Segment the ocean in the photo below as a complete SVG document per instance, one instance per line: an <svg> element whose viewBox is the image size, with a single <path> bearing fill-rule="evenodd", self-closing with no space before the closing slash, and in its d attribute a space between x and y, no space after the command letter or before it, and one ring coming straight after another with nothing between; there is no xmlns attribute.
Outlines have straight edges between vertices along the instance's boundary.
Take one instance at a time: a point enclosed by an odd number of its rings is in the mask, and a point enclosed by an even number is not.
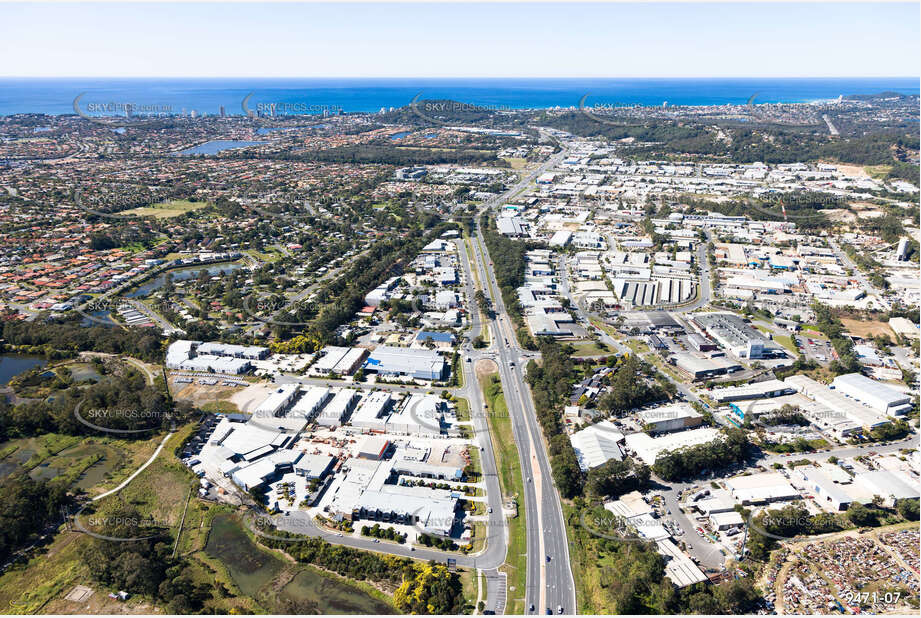
<svg viewBox="0 0 921 618"><path fill-rule="evenodd" d="M0 78L0 116L19 113L74 114L75 99L80 110L91 115L123 115L123 106L130 105L140 114L219 114L223 106L226 115L243 115L245 110L264 111L275 105L277 113L370 112L406 106L416 99L450 99L493 110L576 107L584 96L586 106L612 105L704 105L743 104L754 96L757 103L790 103L834 99L841 95L872 94L888 91L919 95L919 78L754 78L720 79L703 78L671 79L484 79L332 78L251 79L163 78Z"/></svg>

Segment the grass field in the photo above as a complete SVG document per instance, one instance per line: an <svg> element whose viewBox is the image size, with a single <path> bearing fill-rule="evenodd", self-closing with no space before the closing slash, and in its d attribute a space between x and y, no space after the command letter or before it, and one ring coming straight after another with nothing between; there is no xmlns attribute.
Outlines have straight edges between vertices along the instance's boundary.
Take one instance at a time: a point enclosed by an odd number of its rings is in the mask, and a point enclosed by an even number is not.
<svg viewBox="0 0 921 618"><path fill-rule="evenodd" d="M193 202L186 200L175 200L173 201L154 204L150 206L123 211L119 214L132 215L143 217L149 216L159 219L163 219L175 217L189 212L203 208L209 205L207 202Z"/></svg>
<svg viewBox="0 0 921 618"><path fill-rule="evenodd" d="M796 356L799 353L797 348L793 341L792 337L787 335L774 335L774 340L782 346Z"/></svg>
<svg viewBox="0 0 921 618"><path fill-rule="evenodd" d="M592 356L607 355L611 353L609 346L601 342L580 341L568 343L576 349L571 356L579 357Z"/></svg>
<svg viewBox="0 0 921 618"><path fill-rule="evenodd" d="M494 373L481 377L480 381L487 404L491 413L487 415L501 485L504 497L519 499L523 494L523 482L518 451L515 442L510 419L498 375ZM505 563L501 568L507 575L508 590L506 614L524 614L524 605L523 594L525 590L527 558L526 551L526 517L523 507L519 504L518 516L509 520L509 544Z"/></svg>

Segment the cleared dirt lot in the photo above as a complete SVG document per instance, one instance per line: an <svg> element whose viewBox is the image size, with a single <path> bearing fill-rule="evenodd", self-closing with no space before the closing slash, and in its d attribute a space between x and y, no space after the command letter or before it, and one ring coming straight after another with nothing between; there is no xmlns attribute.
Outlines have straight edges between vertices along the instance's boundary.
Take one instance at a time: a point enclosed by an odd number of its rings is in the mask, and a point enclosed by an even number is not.
<svg viewBox="0 0 921 618"><path fill-rule="evenodd" d="M861 321L845 318L841 318L841 322L850 333L856 336L865 338L877 335L887 336L894 339L895 333L886 322L874 321Z"/></svg>
<svg viewBox="0 0 921 618"><path fill-rule="evenodd" d="M244 387L234 387L218 385L202 385L195 382L188 384L176 384L171 379L171 390L175 399L188 402L197 407L201 407L221 401L240 406L234 399L237 395L248 390Z"/></svg>
<svg viewBox="0 0 921 618"><path fill-rule="evenodd" d="M498 372L498 366L495 361L488 359L481 359L476 361L474 368L478 380L490 374Z"/></svg>

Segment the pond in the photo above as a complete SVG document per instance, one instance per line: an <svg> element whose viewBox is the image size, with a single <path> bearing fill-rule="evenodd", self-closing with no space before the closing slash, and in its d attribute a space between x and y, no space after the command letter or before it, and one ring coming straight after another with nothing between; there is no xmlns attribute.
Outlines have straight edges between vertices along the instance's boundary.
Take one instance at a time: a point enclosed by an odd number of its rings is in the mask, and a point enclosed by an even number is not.
<svg viewBox="0 0 921 618"><path fill-rule="evenodd" d="M227 568L234 582L245 596L255 597L260 589L274 579L282 571L283 563L272 555L256 546L246 534L240 523L228 515L218 515L214 517L205 550L208 555L221 561Z"/></svg>
<svg viewBox="0 0 921 618"><path fill-rule="evenodd" d="M310 570L300 571L282 590L281 594L296 604L314 608L317 614L352 614L357 615L380 614L392 614L396 613L392 606L358 589Z"/></svg>
<svg viewBox="0 0 921 618"><path fill-rule="evenodd" d="M12 378L36 366L43 366L47 363L43 358L33 356L14 354L5 354L0 357L0 386L7 386Z"/></svg>
<svg viewBox="0 0 921 618"><path fill-rule="evenodd" d="M75 363L67 367L75 383L84 382L88 381L97 382L102 379L102 377L94 366L88 363Z"/></svg>
<svg viewBox="0 0 921 618"><path fill-rule="evenodd" d="M162 288L166 281L167 274L171 274L173 282L187 280L197 277L202 270L206 270L211 277L220 274L226 274L242 268L242 265L238 263L225 263L223 264L215 264L208 266L203 265L177 269L167 271L146 282L129 292L125 294L125 298L144 298L153 292Z"/></svg>
<svg viewBox="0 0 921 618"><path fill-rule="evenodd" d="M232 579L246 596L254 597L283 571L285 563L260 547L249 538L239 521L229 515L220 514L214 518L205 551L210 556L222 562L227 568ZM281 589L279 603L303 609L300 613L343 614L394 614L394 609L388 604L347 583L311 570L302 570ZM275 612L281 608L269 608Z"/></svg>
<svg viewBox="0 0 921 618"><path fill-rule="evenodd" d="M83 458L93 455L101 455L101 459L86 469L71 487L87 490L103 481L109 473L113 471L118 463L119 457L115 450L104 445L94 444L79 444L73 447L61 451L30 471L30 476L36 480L50 480L65 472Z"/></svg>

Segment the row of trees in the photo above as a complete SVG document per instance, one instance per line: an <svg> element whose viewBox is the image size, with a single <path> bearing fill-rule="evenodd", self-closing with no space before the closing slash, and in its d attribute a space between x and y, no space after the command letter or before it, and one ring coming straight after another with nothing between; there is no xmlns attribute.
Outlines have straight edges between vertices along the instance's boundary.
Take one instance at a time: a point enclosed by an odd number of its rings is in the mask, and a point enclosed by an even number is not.
<svg viewBox="0 0 921 618"><path fill-rule="evenodd" d="M399 274L405 264L409 263L423 247L449 229L457 229L455 224L439 224L427 230L415 228L404 237L384 240L375 243L368 252L354 260L346 272L318 290L315 303L307 307L300 307L291 313L280 315L279 322L308 322L308 336L318 348L333 338L338 327L348 321L363 304L366 293L388 277ZM287 336L289 328L276 325L276 336Z"/></svg>
<svg viewBox="0 0 921 618"><path fill-rule="evenodd" d="M660 383L651 381L659 374L654 367L634 355L630 355L610 374L605 378L609 386L609 391L598 400L598 407L603 410L619 417L623 416L628 412L644 405L669 398L671 393Z"/></svg>
<svg viewBox="0 0 921 618"><path fill-rule="evenodd" d="M528 363L526 378L531 388L537 416L549 445L549 453L554 479L563 497L572 498L581 494L584 482L584 476L571 443L562 425L562 407L566 404L574 378L573 366L566 349L551 338L540 338L538 345L543 361L539 366L533 359Z"/></svg>
<svg viewBox="0 0 921 618"><path fill-rule="evenodd" d="M395 541L401 544L405 543L407 535L404 533L399 533L392 527L382 528L379 523L376 523L370 527L366 525L362 526L361 531L361 535L381 539Z"/></svg>
<svg viewBox="0 0 921 618"><path fill-rule="evenodd" d="M3 322L2 337L5 343L2 350L7 351L14 349L20 352L42 355L50 359L68 358L82 351L94 351L120 355L127 354L152 362L161 362L164 354L163 340L155 328L136 328L126 329L101 326L82 326L77 318L63 321L37 320L29 322L9 320Z"/></svg>

